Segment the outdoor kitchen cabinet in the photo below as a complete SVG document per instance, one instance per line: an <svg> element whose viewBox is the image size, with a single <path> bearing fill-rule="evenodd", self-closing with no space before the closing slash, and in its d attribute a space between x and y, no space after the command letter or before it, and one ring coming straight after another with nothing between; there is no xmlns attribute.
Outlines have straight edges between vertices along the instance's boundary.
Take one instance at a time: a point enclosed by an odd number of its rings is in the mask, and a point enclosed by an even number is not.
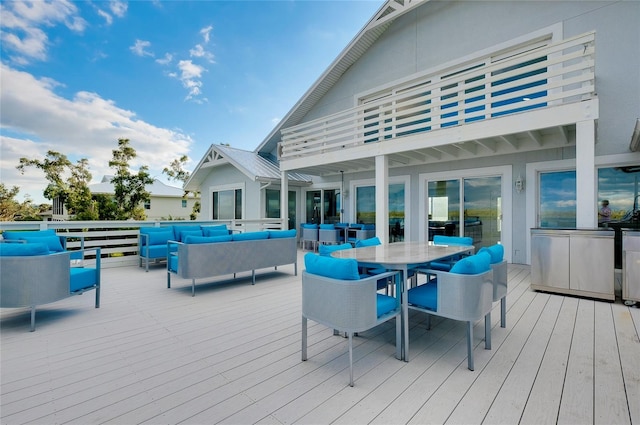
<svg viewBox="0 0 640 425"><path fill-rule="evenodd" d="M640 231L626 230L622 230L622 275L623 279L622 286L622 299L628 304L632 304L640 301Z"/></svg>
<svg viewBox="0 0 640 425"><path fill-rule="evenodd" d="M590 229L558 229L536 228L531 230L531 289L615 301L614 283L615 279L614 262L614 232L610 230Z"/></svg>

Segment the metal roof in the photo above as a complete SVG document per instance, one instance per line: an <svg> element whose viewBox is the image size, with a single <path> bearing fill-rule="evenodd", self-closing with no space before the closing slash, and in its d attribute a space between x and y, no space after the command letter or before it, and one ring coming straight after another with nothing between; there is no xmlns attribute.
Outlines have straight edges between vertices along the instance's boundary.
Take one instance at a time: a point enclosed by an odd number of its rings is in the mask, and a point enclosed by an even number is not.
<svg viewBox="0 0 640 425"><path fill-rule="evenodd" d="M149 185L146 185L145 189L153 196L166 197L175 197L182 198L184 195L184 190L178 187L170 186L155 178L153 183ZM114 186L112 183L113 176L104 176L100 183L89 185L90 193L97 194L115 194Z"/></svg>

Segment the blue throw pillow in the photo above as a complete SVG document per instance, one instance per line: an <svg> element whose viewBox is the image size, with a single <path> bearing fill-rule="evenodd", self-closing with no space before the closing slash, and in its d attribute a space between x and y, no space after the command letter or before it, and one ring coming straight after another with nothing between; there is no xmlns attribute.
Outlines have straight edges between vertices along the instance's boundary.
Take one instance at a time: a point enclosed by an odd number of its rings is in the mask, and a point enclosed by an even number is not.
<svg viewBox="0 0 640 425"><path fill-rule="evenodd" d="M161 245L165 244L170 240L174 239L174 235L172 230L166 230L161 231L155 231L147 233L148 237L149 245Z"/></svg>
<svg viewBox="0 0 640 425"><path fill-rule="evenodd" d="M493 264L498 263L502 261L504 257L504 246L500 244L496 244L488 248L489 252L491 256L491 263Z"/></svg>
<svg viewBox="0 0 640 425"><path fill-rule="evenodd" d="M209 243L224 242L228 242L232 241L232 235L226 234L227 235L211 236L205 236L187 235L185 238L184 243L189 244L200 244Z"/></svg>
<svg viewBox="0 0 640 425"><path fill-rule="evenodd" d="M20 237L20 240L24 240L28 243L40 243L45 244L48 248L48 252L63 252L64 249L58 236L41 236L24 236Z"/></svg>
<svg viewBox="0 0 640 425"><path fill-rule="evenodd" d="M294 228L289 230L269 230L268 232L269 236L268 237L272 239L283 238L291 238L296 237L297 232Z"/></svg>
<svg viewBox="0 0 640 425"><path fill-rule="evenodd" d="M229 235L229 231L225 229L212 229L204 227L203 226L202 232L203 236L208 237Z"/></svg>
<svg viewBox="0 0 640 425"><path fill-rule="evenodd" d="M259 231L257 232L253 232L237 233L232 235L232 241L260 240L269 238L269 231Z"/></svg>
<svg viewBox="0 0 640 425"><path fill-rule="evenodd" d="M470 237L445 236L445 235L435 235L433 239L434 244L445 245L464 246L468 246L473 245L473 239Z"/></svg>
<svg viewBox="0 0 640 425"><path fill-rule="evenodd" d="M318 229L318 225L316 224L309 223L305 223L301 225L303 229L304 228L313 229Z"/></svg>
<svg viewBox="0 0 640 425"><path fill-rule="evenodd" d="M46 230L32 231L10 231L8 230L3 232L2 235L5 240L21 240L24 236L31 237L37 237L56 236L55 230L51 229Z"/></svg>
<svg viewBox="0 0 640 425"><path fill-rule="evenodd" d="M354 259L341 259L318 255L311 253L307 253L304 258L306 271L309 273L340 280L359 280L360 278L357 261Z"/></svg>
<svg viewBox="0 0 640 425"><path fill-rule="evenodd" d="M186 236L185 232L190 232L189 235L197 235L202 236L202 229L198 226L194 226L188 225L180 226L176 225L174 229L175 238L179 241L183 241L184 237Z"/></svg>
<svg viewBox="0 0 640 425"><path fill-rule="evenodd" d="M373 224L363 224L362 226L362 230L375 230L375 225Z"/></svg>
<svg viewBox="0 0 640 425"><path fill-rule="evenodd" d="M186 237L189 236L203 236L202 231L200 230L184 230L180 232L179 231L178 235L178 239L180 242L184 242Z"/></svg>
<svg viewBox="0 0 640 425"><path fill-rule="evenodd" d="M47 255L49 252L48 246L43 243L0 243L0 256L6 256L4 257L15 256L24 256Z"/></svg>
<svg viewBox="0 0 640 425"><path fill-rule="evenodd" d="M335 230L335 225L333 224L320 224L319 227L320 229L325 230Z"/></svg>
<svg viewBox="0 0 640 425"><path fill-rule="evenodd" d="M333 245L326 245L322 244L318 246L319 254L322 256L330 256L333 252L341 250L350 249L353 247L350 243L343 243L345 244Z"/></svg>
<svg viewBox="0 0 640 425"><path fill-rule="evenodd" d="M378 237L375 237L367 239L361 240L356 241L356 248L374 246L381 245L381 242Z"/></svg>
<svg viewBox="0 0 640 425"><path fill-rule="evenodd" d="M491 258L488 252L479 252L472 256L466 257L456 262L451 268L450 273L467 274L479 274L489 270Z"/></svg>

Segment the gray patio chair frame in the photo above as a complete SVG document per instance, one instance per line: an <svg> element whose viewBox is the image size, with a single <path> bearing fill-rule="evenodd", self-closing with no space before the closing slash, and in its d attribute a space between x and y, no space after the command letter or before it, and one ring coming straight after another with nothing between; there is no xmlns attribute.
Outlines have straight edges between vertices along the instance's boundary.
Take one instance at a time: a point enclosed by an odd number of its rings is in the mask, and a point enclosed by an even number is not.
<svg viewBox="0 0 640 425"><path fill-rule="evenodd" d="M314 229L302 227L300 242L302 249L305 249L305 244L310 241L312 248L313 252L317 251L317 248L319 236L319 228Z"/></svg>
<svg viewBox="0 0 640 425"><path fill-rule="evenodd" d="M349 385L353 387L353 337L354 333L365 331L396 317L396 358L401 359L401 309L400 298L396 298L397 304L395 309L379 317L377 315L377 282L381 279L394 277L396 282L396 293L400 295L400 272L387 272L358 280L340 280L316 275L303 271L302 276L302 360L307 361L307 320L309 319L328 327L334 329L334 335L338 332L345 332L348 338L350 378Z"/></svg>
<svg viewBox="0 0 640 425"><path fill-rule="evenodd" d="M493 274L492 269L480 274L462 274L445 272L431 269L418 269L419 272L427 274L428 280L431 276L437 278L437 310L426 309L409 303L408 308L429 314L460 321L467 322L467 345L468 369L474 371L473 342L473 324L484 317L485 323L485 349L491 349L491 312L493 305Z"/></svg>
<svg viewBox="0 0 640 425"><path fill-rule="evenodd" d="M493 302L500 301L501 307L501 327L506 328L506 307L507 285L507 261L504 260L498 263L491 264L491 268L493 272Z"/></svg>

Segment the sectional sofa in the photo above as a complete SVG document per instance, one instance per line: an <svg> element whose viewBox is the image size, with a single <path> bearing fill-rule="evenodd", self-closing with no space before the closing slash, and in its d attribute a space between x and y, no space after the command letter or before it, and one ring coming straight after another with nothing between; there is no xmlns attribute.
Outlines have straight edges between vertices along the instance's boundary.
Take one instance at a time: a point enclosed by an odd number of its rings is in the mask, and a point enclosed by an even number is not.
<svg viewBox="0 0 640 425"><path fill-rule="evenodd" d="M275 267L290 264L294 264L294 274L297 275L297 256L296 229L291 230L272 230L213 236L186 235L182 241L169 241L165 249L169 252L169 258L167 262L167 287L171 288L171 276L175 275L192 281L192 295L195 295L195 283L196 279L213 277L231 274L248 271L252 271L252 284L255 284L255 273L256 269Z"/></svg>

